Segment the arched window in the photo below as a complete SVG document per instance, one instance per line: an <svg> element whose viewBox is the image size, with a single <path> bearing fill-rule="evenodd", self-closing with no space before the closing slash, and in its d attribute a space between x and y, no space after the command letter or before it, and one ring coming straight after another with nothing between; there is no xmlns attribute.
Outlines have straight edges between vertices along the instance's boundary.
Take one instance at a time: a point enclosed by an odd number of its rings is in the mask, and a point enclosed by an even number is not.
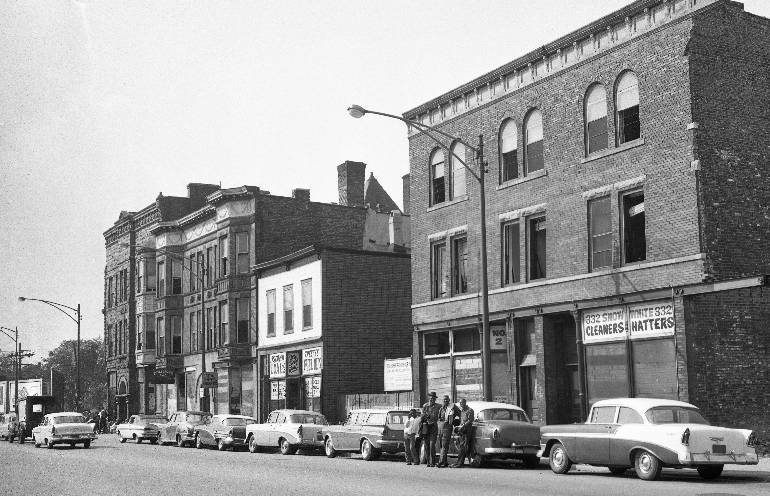
<svg viewBox="0 0 770 496"><path fill-rule="evenodd" d="M509 181L518 177L517 144L517 128L515 122L511 119L507 119L501 127L499 135L500 169L501 182Z"/></svg>
<svg viewBox="0 0 770 496"><path fill-rule="evenodd" d="M430 193L431 205L434 205L445 201L445 163L444 154L441 149L436 149L431 156L430 165L431 187Z"/></svg>
<svg viewBox="0 0 770 496"><path fill-rule="evenodd" d="M616 123L617 143L618 145L635 140L640 138L639 101L638 80L633 72L627 71L621 75L616 85L615 97L616 113Z"/></svg>
<svg viewBox="0 0 770 496"><path fill-rule="evenodd" d="M595 84L589 88L585 98L585 135L586 155L608 148L607 124L607 114L606 93L604 87L600 84Z"/></svg>
<svg viewBox="0 0 770 496"><path fill-rule="evenodd" d="M525 120L525 155L524 159L525 165L525 174L527 174L544 169L543 140L543 126L542 115L538 109L534 109L528 115Z"/></svg>
<svg viewBox="0 0 770 496"><path fill-rule="evenodd" d="M466 195L466 169L463 163L467 163L466 156L466 146L460 142L455 142L451 148L451 153L452 151L450 162L452 164L451 171L451 193L450 197L453 199L462 196Z"/></svg>

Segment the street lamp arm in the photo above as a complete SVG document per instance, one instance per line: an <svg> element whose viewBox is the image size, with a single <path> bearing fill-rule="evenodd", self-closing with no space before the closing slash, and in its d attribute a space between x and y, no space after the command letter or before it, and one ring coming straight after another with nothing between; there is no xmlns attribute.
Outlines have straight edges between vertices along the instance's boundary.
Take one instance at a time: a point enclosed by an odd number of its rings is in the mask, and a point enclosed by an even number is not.
<svg viewBox="0 0 770 496"><path fill-rule="evenodd" d="M64 304L47 300L34 298L20 297L19 298L20 301L36 301L44 303L56 309L61 312L77 324L79 323L78 319L80 318L80 311L77 309ZM78 318L72 316L67 310L75 312Z"/></svg>
<svg viewBox="0 0 770 496"><path fill-rule="evenodd" d="M6 330L13 332L15 332L14 330L4 327L0 326L0 332L2 333L15 342L16 342L16 338L15 338L6 332Z"/></svg>

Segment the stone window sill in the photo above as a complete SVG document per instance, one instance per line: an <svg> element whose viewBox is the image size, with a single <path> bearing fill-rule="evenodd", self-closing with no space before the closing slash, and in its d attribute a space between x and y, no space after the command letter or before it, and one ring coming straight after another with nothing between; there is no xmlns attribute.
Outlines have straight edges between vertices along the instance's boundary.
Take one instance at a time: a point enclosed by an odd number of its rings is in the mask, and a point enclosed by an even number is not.
<svg viewBox="0 0 770 496"><path fill-rule="evenodd" d="M448 207L455 204L463 202L469 200L467 195L462 196L458 197L451 200L447 201L428 207L426 211L429 212L437 210L443 208Z"/></svg>
<svg viewBox="0 0 770 496"><path fill-rule="evenodd" d="M541 169L541 170L534 172L529 175L504 182L496 187L496 190L500 190L504 189L539 178L548 176L546 169Z"/></svg>
<svg viewBox="0 0 770 496"><path fill-rule="evenodd" d="M645 144L645 140L643 137L638 139L621 145L617 147L603 150L593 153L586 157L581 159L580 163L583 164L590 162L631 149L641 146Z"/></svg>

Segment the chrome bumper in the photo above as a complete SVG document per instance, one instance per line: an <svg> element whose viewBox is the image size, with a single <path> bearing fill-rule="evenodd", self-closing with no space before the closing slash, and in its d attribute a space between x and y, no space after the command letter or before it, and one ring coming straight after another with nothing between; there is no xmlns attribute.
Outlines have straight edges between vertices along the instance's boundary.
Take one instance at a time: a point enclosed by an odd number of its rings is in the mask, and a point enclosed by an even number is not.
<svg viewBox="0 0 770 496"><path fill-rule="evenodd" d="M540 451L540 445L517 445L507 448L485 448L484 453L488 455L506 455L515 456L534 455L538 455Z"/></svg>
<svg viewBox="0 0 770 496"><path fill-rule="evenodd" d="M703 453L690 453L688 458L679 460L683 466L729 464L752 465L758 464L758 457L756 453L740 453L714 454L707 451Z"/></svg>
<svg viewBox="0 0 770 496"><path fill-rule="evenodd" d="M51 435L51 441L53 444L58 443L74 443L97 439L96 434L91 433L89 434L81 434L59 435Z"/></svg>
<svg viewBox="0 0 770 496"><path fill-rule="evenodd" d="M376 442L377 448L383 451L390 452L396 452L404 450L404 442L386 440L383 440Z"/></svg>

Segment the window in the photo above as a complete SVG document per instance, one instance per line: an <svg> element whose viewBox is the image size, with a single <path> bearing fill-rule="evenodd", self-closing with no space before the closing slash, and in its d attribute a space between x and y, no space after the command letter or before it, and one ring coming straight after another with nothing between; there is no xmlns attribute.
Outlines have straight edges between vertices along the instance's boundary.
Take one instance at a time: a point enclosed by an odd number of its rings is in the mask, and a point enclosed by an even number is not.
<svg viewBox="0 0 770 496"><path fill-rule="evenodd" d="M126 301L128 297L128 273L127 269L121 270L120 275L121 284L120 287L120 301Z"/></svg>
<svg viewBox="0 0 770 496"><path fill-rule="evenodd" d="M616 407L614 406L603 406L601 407L594 407L591 416L590 423L596 423L603 424L614 423Z"/></svg>
<svg viewBox="0 0 770 496"><path fill-rule="evenodd" d="M179 260L171 260L172 274L172 294L182 294L182 262Z"/></svg>
<svg viewBox="0 0 770 496"><path fill-rule="evenodd" d="M503 225L503 238L502 243L503 257L502 261L503 265L503 285L509 285L521 282L520 265L520 230L518 222L512 222Z"/></svg>
<svg viewBox="0 0 770 496"><path fill-rule="evenodd" d="M546 221L545 217L540 217L529 220L529 272L530 280L542 279L546 277Z"/></svg>
<svg viewBox="0 0 770 496"><path fill-rule="evenodd" d="M602 150L606 149L608 144L606 90L601 84L595 84L589 88L586 95L585 102L585 137L586 155Z"/></svg>
<svg viewBox="0 0 770 496"><path fill-rule="evenodd" d="M146 289L149 291L156 291L156 277L157 279L156 267L154 259L146 259L145 262L146 271L145 284L147 285Z"/></svg>
<svg viewBox="0 0 770 496"><path fill-rule="evenodd" d="M171 317L172 336L172 348L171 353L178 354L182 352L182 338L181 321L181 317L177 316Z"/></svg>
<svg viewBox="0 0 770 496"><path fill-rule="evenodd" d="M589 201L590 259L590 271L612 266L612 230L610 196L600 198Z"/></svg>
<svg viewBox="0 0 770 496"><path fill-rule="evenodd" d="M644 423L641 415L634 410L630 408L626 407L620 407L618 417L617 424L640 424Z"/></svg>
<svg viewBox="0 0 770 496"><path fill-rule="evenodd" d="M275 328L276 300L276 293L274 289L266 291L267 324L267 336L275 336Z"/></svg>
<svg viewBox="0 0 770 496"><path fill-rule="evenodd" d="M455 142L451 149L452 154L450 158L451 168L451 192L450 197L453 199L466 195L466 170L465 163L467 163L466 158L466 148L464 144L460 142Z"/></svg>
<svg viewBox="0 0 770 496"><path fill-rule="evenodd" d="M425 355L441 355L450 353L450 343L449 332L445 331L443 332L429 333L425 334Z"/></svg>
<svg viewBox="0 0 770 496"><path fill-rule="evenodd" d="M206 251L206 285L210 287L214 279L213 269L214 269L215 262L214 247L208 247Z"/></svg>
<svg viewBox="0 0 770 496"><path fill-rule="evenodd" d="M431 246L431 276L432 298L436 299L446 296L447 290L447 285L445 269L445 261L446 243L436 243Z"/></svg>
<svg viewBox="0 0 770 496"><path fill-rule="evenodd" d="M249 336L249 325L250 315L249 298L240 298L236 300L237 326L237 343L244 343L248 342Z"/></svg>
<svg viewBox="0 0 770 496"><path fill-rule="evenodd" d="M219 271L220 277L226 277L228 273L228 264L229 244L227 236L221 236L219 242L220 264Z"/></svg>
<svg viewBox="0 0 770 496"><path fill-rule="evenodd" d="M158 284L157 295L160 299L165 296L165 266L164 262L157 262L157 270Z"/></svg>
<svg viewBox="0 0 770 496"><path fill-rule="evenodd" d="M453 271L452 294L462 294L468 292L467 269L468 256L467 243L467 237L459 237L452 240L453 254Z"/></svg>
<svg viewBox="0 0 770 496"><path fill-rule="evenodd" d="M517 143L518 135L518 131L515 122L511 119L507 119L501 127L499 135L500 171L500 178L501 182L509 181L518 177Z"/></svg>
<svg viewBox="0 0 770 496"><path fill-rule="evenodd" d="M220 318L219 335L219 341L220 345L225 345L229 344L229 327L228 302L220 302L219 309Z"/></svg>
<svg viewBox="0 0 770 496"><path fill-rule="evenodd" d="M157 340L158 344L157 345L157 351L160 356L165 355L165 329L163 316L156 319Z"/></svg>
<svg viewBox="0 0 770 496"><path fill-rule="evenodd" d="M616 106L616 123L617 143L618 145L632 141L640 138L639 99L638 80L634 73L629 71L622 74L619 79L616 86L615 102Z"/></svg>
<svg viewBox="0 0 770 496"><path fill-rule="evenodd" d="M626 193L622 195L623 221L622 231L623 235L623 255L624 263L631 263L646 260L646 252L645 216L644 193L641 191Z"/></svg>
<svg viewBox="0 0 770 496"><path fill-rule="evenodd" d="M190 351L197 351L197 329L197 315L195 311L189 313L189 333Z"/></svg>
<svg viewBox="0 0 770 496"><path fill-rule="evenodd" d="M139 314L136 318L136 350L141 351L143 347L142 342L143 344L143 329L142 322L143 316Z"/></svg>
<svg viewBox="0 0 770 496"><path fill-rule="evenodd" d="M107 290L107 308L111 308L113 305L113 277L109 277L108 279Z"/></svg>
<svg viewBox="0 0 770 496"><path fill-rule="evenodd" d="M143 258L136 261L136 292L140 294L143 290L144 266L144 262Z"/></svg>
<svg viewBox="0 0 770 496"><path fill-rule="evenodd" d="M249 232L240 232L236 233L237 257L237 270L238 274L244 274L249 272Z"/></svg>
<svg viewBox="0 0 770 496"><path fill-rule="evenodd" d="M312 319L312 279L306 279L301 282L302 296L302 314L303 328L306 329L311 328L313 324Z"/></svg>
<svg viewBox="0 0 770 496"><path fill-rule="evenodd" d="M283 305L284 327L284 334L288 334L293 332L293 285L288 285L283 287Z"/></svg>
<svg viewBox="0 0 770 496"><path fill-rule="evenodd" d="M543 136L543 126L542 115L539 110L535 109L530 112L525 120L525 129L524 133L525 145L525 155L524 159L525 169L525 174L527 174L544 169Z"/></svg>
<svg viewBox="0 0 770 496"><path fill-rule="evenodd" d="M153 325L154 323L152 316L147 316L145 323L146 324L145 329L146 334L145 339L145 345L148 350L155 349L156 344L155 340L156 336L155 329Z"/></svg>
<svg viewBox="0 0 770 496"><path fill-rule="evenodd" d="M454 352L463 352L478 351L481 349L479 332L475 329L467 329L454 331L453 340L453 344Z"/></svg>
<svg viewBox="0 0 770 496"><path fill-rule="evenodd" d="M190 254L189 259L189 265L190 269L189 274L189 289L191 293L197 290L197 286L198 268L196 262L196 254Z"/></svg>
<svg viewBox="0 0 770 496"><path fill-rule="evenodd" d="M211 349L213 344L213 335L214 315L213 308L206 308L206 337L204 345L205 349Z"/></svg>
<svg viewBox="0 0 770 496"><path fill-rule="evenodd" d="M431 189L430 204L433 205L445 202L445 167L444 154L442 150L436 149L431 156L430 165Z"/></svg>

